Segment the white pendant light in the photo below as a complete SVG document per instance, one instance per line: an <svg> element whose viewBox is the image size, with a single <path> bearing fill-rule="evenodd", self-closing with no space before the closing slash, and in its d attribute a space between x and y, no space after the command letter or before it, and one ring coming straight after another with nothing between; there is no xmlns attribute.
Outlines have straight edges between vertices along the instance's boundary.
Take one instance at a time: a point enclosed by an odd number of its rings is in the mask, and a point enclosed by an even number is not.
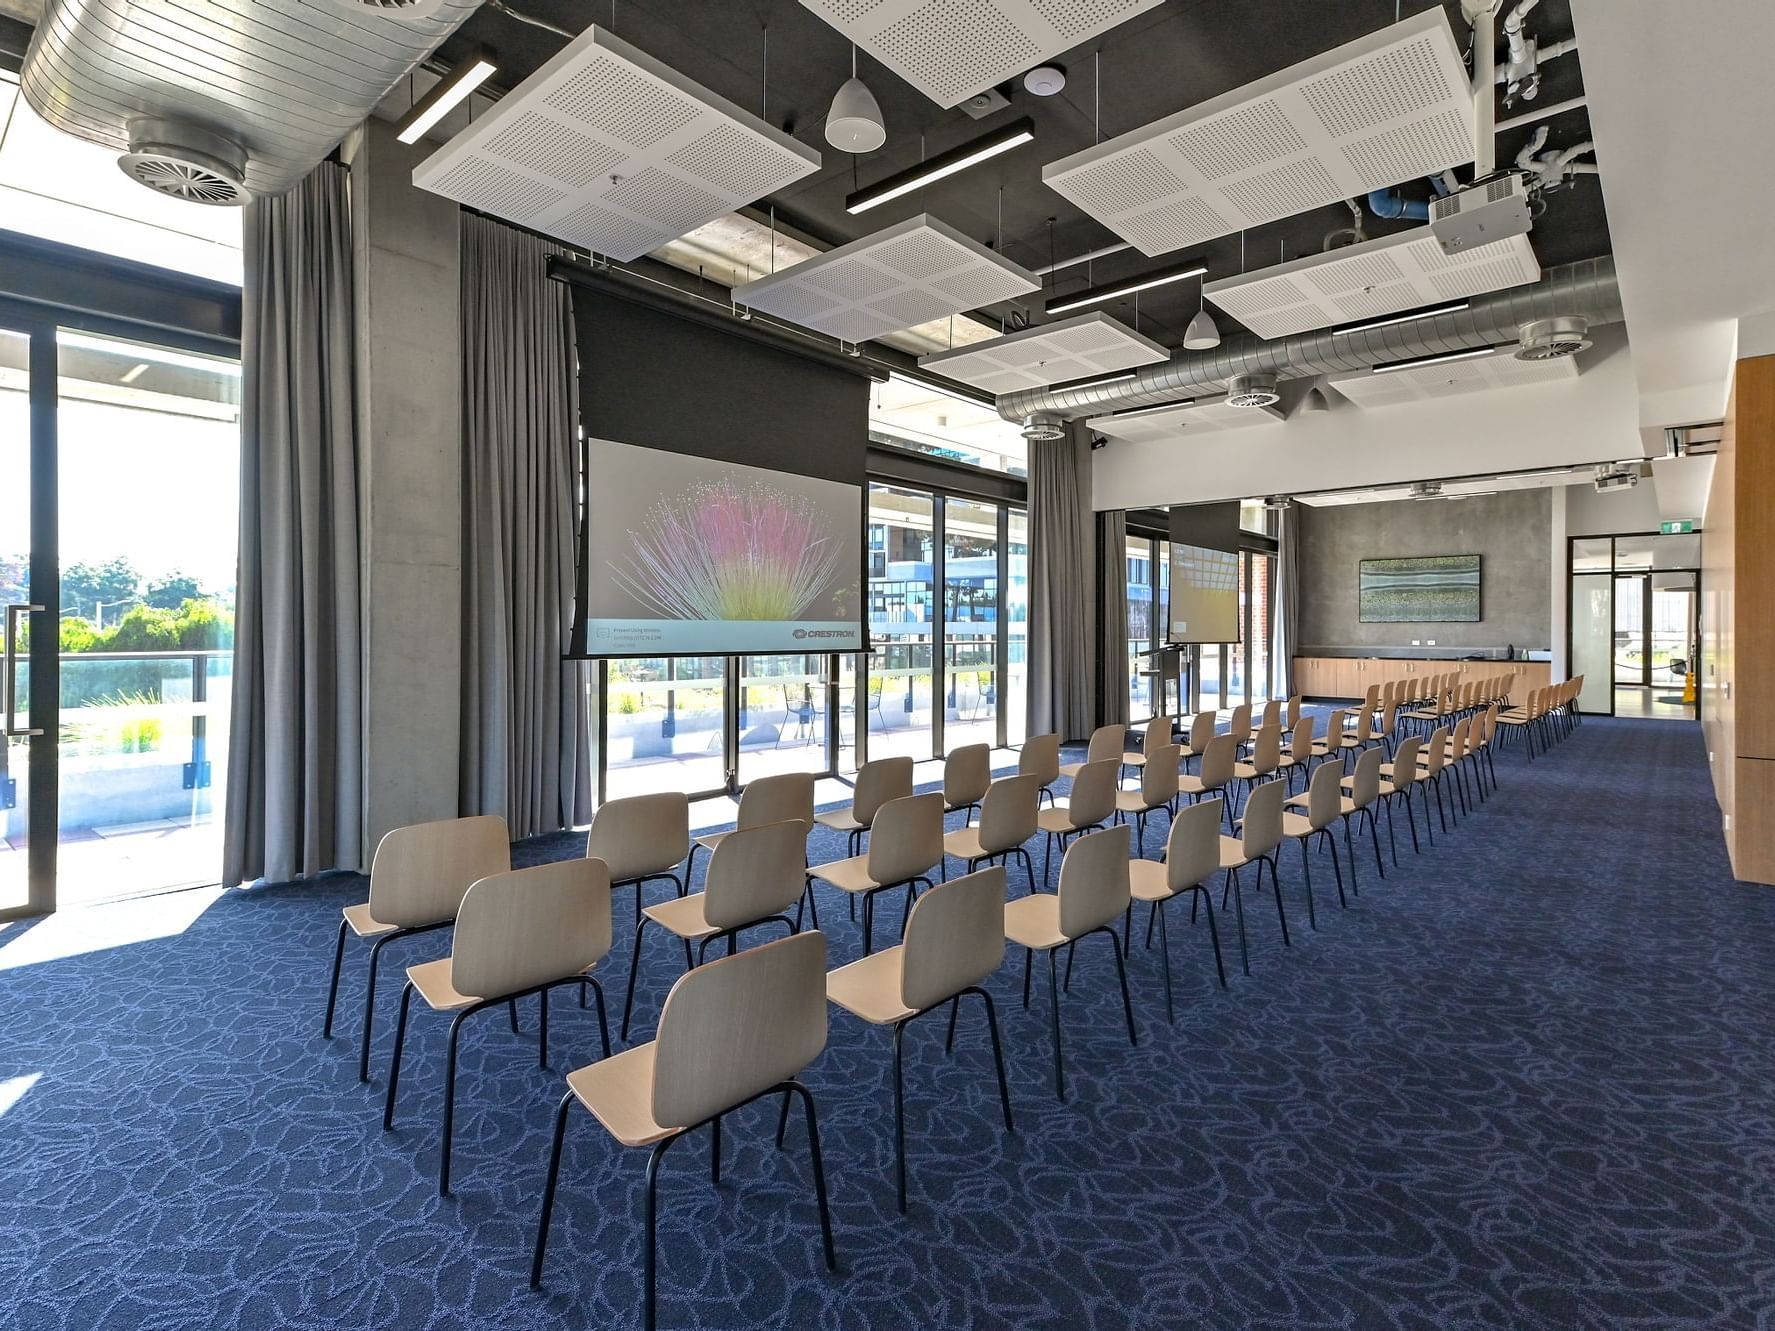
<svg viewBox="0 0 1775 1331"><path fill-rule="evenodd" d="M886 139L885 123L876 99L856 73L856 51L853 45L853 74L835 93L825 124L825 137L833 147L852 153L870 152L881 147Z"/></svg>
<svg viewBox="0 0 1775 1331"><path fill-rule="evenodd" d="M1183 345L1186 349L1196 351L1210 350L1219 346L1221 340L1218 328L1213 318L1206 310L1204 284L1199 311L1186 328Z"/></svg>

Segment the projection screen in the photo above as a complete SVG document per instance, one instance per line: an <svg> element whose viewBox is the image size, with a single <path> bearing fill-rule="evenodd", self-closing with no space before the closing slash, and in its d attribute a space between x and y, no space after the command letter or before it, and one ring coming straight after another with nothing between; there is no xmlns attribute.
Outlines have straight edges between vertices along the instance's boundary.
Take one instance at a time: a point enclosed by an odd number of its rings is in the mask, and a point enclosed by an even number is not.
<svg viewBox="0 0 1775 1331"><path fill-rule="evenodd" d="M1169 604L1169 641L1181 644L1212 644L1238 642L1240 638L1240 619L1238 597L1238 554L1175 542L1171 544Z"/></svg>

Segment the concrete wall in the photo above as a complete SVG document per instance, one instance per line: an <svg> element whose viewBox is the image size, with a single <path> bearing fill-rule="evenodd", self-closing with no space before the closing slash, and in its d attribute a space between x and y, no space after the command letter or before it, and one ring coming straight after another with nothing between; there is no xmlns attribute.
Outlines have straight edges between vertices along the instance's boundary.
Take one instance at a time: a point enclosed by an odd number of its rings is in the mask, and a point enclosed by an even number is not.
<svg viewBox="0 0 1775 1331"><path fill-rule="evenodd" d="M350 143L358 314L358 380L364 585L365 755L364 854L369 857L383 832L405 824L456 816L458 809L461 571L459 209L455 203L412 187L411 170L431 149L401 145L388 124L372 118Z"/></svg>
<svg viewBox="0 0 1775 1331"><path fill-rule="evenodd" d="M1657 532L1662 518L1655 483L1643 480L1632 489L1599 494L1589 481L1567 487L1567 527L1569 536L1603 535Z"/></svg>
<svg viewBox="0 0 1775 1331"><path fill-rule="evenodd" d="M1300 506L1302 550L1301 630L1297 640L1303 655L1317 648L1360 647L1412 647L1414 639L1435 647L1546 649L1552 645L1552 507L1549 491L1535 488L1453 501L1406 501L1325 507ZM1363 558L1471 554L1481 555L1481 621L1474 623L1360 623L1358 600L1358 563Z"/></svg>

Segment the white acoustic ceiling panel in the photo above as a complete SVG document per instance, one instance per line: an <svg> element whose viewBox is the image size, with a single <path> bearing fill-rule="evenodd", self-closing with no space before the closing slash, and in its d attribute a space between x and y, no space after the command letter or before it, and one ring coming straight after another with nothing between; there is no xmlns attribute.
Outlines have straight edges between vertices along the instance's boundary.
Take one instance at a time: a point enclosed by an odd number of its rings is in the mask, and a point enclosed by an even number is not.
<svg viewBox="0 0 1775 1331"><path fill-rule="evenodd" d="M1026 329L980 343L920 357L920 367L997 395L1114 373L1165 360L1170 354L1163 345L1138 333L1107 314L1096 312Z"/></svg>
<svg viewBox="0 0 1775 1331"><path fill-rule="evenodd" d="M953 108L971 96L1010 79L1148 9L1156 8L1164 0L802 0L802 4L942 107Z"/></svg>
<svg viewBox="0 0 1775 1331"><path fill-rule="evenodd" d="M415 185L622 262L631 260L820 169L820 154L594 25L413 171Z"/></svg>
<svg viewBox="0 0 1775 1331"><path fill-rule="evenodd" d="M1548 361L1518 361L1507 349L1490 356L1432 364L1380 374L1368 372L1329 379L1330 388L1366 409L1412 402L1428 402L1474 392L1534 384L1565 382L1576 379L1580 371L1574 356Z"/></svg>
<svg viewBox="0 0 1775 1331"><path fill-rule="evenodd" d="M774 315L853 344L940 318L1034 292L1041 286L1036 276L933 217L922 214L732 290L733 303Z"/></svg>
<svg viewBox="0 0 1775 1331"><path fill-rule="evenodd" d="M1112 415L1088 419L1087 428L1108 437L1126 442L1145 442L1173 440L1279 423L1285 419L1281 412L1267 407L1245 408L1233 407L1222 397L1120 416Z"/></svg>
<svg viewBox="0 0 1775 1331"><path fill-rule="evenodd" d="M1473 101L1463 59L1443 8L1439 6L1279 73L1050 164L1043 169L1043 181L1150 257L1436 173L1473 159Z"/></svg>
<svg viewBox="0 0 1775 1331"><path fill-rule="evenodd" d="M1428 226L1206 284L1203 296L1266 340L1310 330L1374 319L1538 281L1542 272L1527 235L1519 235L1452 255L1444 253Z"/></svg>

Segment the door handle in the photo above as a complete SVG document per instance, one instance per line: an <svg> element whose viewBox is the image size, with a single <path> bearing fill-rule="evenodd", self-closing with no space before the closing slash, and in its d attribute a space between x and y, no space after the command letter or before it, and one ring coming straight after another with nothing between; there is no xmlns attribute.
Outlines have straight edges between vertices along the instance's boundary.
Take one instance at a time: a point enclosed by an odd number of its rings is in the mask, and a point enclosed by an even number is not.
<svg viewBox="0 0 1775 1331"><path fill-rule="evenodd" d="M6 738L26 737L42 735L42 728L17 727L14 723L16 705L17 625L22 614L44 611L44 606L25 603L7 604L4 644L3 684L4 688L4 734Z"/></svg>

